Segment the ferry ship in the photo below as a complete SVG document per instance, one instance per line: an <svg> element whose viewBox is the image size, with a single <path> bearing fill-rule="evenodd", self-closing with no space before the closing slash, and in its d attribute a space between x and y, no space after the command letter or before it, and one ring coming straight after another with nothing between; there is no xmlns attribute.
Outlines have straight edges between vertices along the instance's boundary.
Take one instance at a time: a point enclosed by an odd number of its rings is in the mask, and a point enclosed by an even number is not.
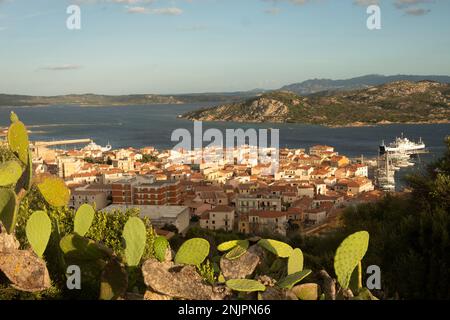
<svg viewBox="0 0 450 320"><path fill-rule="evenodd" d="M386 153L407 154L413 154L425 150L426 146L421 137L418 142L409 141L409 139L404 137L402 132L401 137L396 137L395 141L386 146L384 140L380 146L380 153L382 154Z"/></svg>
<svg viewBox="0 0 450 320"><path fill-rule="evenodd" d="M98 151L107 152L111 150L112 148L112 147L109 143L104 147L102 147L98 145L92 141L87 146L82 149L85 151Z"/></svg>

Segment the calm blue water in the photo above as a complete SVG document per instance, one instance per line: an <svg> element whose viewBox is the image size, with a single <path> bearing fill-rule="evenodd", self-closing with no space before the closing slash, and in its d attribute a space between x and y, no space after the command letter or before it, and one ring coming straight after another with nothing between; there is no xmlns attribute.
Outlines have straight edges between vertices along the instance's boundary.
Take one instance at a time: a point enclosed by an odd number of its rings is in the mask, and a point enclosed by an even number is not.
<svg viewBox="0 0 450 320"><path fill-rule="evenodd" d="M179 114L207 106L206 104L180 105L131 106L123 107L95 107L61 106L35 107L0 107L0 126L7 126L9 122L9 112L13 109L32 131L31 139L36 140L49 140L91 138L98 144L104 145L110 142L113 148L153 146L166 149L173 147L177 143L171 142L170 138L173 130L184 127L192 132L193 122L176 118ZM431 153L422 157L423 161L428 161L440 155L444 150L443 140L445 136L450 134L450 124L424 125L387 125L372 127L346 128L330 128L318 126L295 124L249 124L217 122L213 123L204 123L204 130L211 128L225 129L240 128L280 128L280 147L286 147L307 148L315 144L327 144L335 147L337 151L351 157L363 156L370 157L376 156L379 144L383 139L389 142L402 133L407 137L414 140L422 137Z"/></svg>

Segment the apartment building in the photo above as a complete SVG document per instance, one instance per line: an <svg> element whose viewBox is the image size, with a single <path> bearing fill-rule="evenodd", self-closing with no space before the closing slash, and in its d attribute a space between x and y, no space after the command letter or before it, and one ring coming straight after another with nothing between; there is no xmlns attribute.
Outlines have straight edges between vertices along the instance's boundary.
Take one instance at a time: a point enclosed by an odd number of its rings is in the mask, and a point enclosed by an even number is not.
<svg viewBox="0 0 450 320"><path fill-rule="evenodd" d="M257 234L263 232L268 232L277 233L286 236L287 223L288 221L286 212L276 211L261 211L251 210L248 214L248 218L249 232Z"/></svg>
<svg viewBox="0 0 450 320"><path fill-rule="evenodd" d="M282 203L280 196L265 195L239 195L236 199L236 209L238 213L247 213L253 210L257 210L259 211L263 210L268 211L281 211L281 207Z"/></svg>
<svg viewBox="0 0 450 320"><path fill-rule="evenodd" d="M112 184L112 192L113 204L132 205L130 204L139 205L179 205L182 201L182 193L180 181L155 181L154 176L137 176L136 178L121 180Z"/></svg>
<svg viewBox="0 0 450 320"><path fill-rule="evenodd" d="M213 230L220 230L231 231L234 229L235 217L235 211L233 208L226 206L218 206L213 209L207 211L202 214L200 221L200 227L203 228Z"/></svg>

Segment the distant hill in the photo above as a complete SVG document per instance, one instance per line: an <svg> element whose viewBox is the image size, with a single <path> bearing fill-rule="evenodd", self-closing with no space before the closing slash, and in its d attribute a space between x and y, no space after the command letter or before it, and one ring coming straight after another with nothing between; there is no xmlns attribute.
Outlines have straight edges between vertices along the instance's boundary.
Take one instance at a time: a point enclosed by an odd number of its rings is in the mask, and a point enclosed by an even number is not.
<svg viewBox="0 0 450 320"><path fill-rule="evenodd" d="M121 95L119 96L88 94L52 96L38 96L16 95L0 94L0 106L27 106L50 105L69 105L92 106L116 106L139 105L170 104L213 102L223 103L243 100L261 94L265 90L251 90L253 91L224 93L198 93L190 94L168 95L141 94L133 95Z"/></svg>
<svg viewBox="0 0 450 320"><path fill-rule="evenodd" d="M199 110L185 114L185 118L193 120L212 121L259 122L274 122L316 124L334 126L352 126L391 123L429 123L450 122L450 84L428 81L413 82L409 81L397 81L391 83L353 91L324 92L305 97L289 91L275 91L241 102L226 104L217 107Z"/></svg>
<svg viewBox="0 0 450 320"><path fill-rule="evenodd" d="M450 83L450 76L441 76L431 75L427 76L415 75L397 75L387 76L374 74L372 75L368 75L342 80L320 79L315 79L309 80L299 83L292 84L285 86L280 89L282 91L290 91L302 95L308 95L324 91L333 91L352 90L361 89L372 86L376 86L392 82L401 81L411 81L415 82L424 80L433 81L444 83Z"/></svg>

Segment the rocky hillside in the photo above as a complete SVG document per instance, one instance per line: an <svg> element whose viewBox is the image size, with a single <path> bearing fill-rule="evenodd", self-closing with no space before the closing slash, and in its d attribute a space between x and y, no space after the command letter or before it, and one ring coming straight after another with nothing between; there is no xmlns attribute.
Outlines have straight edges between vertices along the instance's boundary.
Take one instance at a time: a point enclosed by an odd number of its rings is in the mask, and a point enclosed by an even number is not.
<svg viewBox="0 0 450 320"><path fill-rule="evenodd" d="M338 80L326 79L312 79L304 81L305 82L291 84L283 87L279 90L286 91L291 91L300 95L309 95L324 91L338 91L364 89L368 87L381 85L397 81L411 81L415 82L428 80L429 81L434 81L444 83L450 83L450 76L422 75L392 75L388 76L373 74L347 79Z"/></svg>
<svg viewBox="0 0 450 320"><path fill-rule="evenodd" d="M406 81L399 81L383 85L360 90L328 93L321 93L304 97L288 91L278 91L264 94L241 103L234 103L187 113L184 117L191 120L216 121L254 122L296 123L317 124L333 126L351 126L390 123L429 123L450 122L450 84L446 84L429 81L414 82Z"/></svg>

